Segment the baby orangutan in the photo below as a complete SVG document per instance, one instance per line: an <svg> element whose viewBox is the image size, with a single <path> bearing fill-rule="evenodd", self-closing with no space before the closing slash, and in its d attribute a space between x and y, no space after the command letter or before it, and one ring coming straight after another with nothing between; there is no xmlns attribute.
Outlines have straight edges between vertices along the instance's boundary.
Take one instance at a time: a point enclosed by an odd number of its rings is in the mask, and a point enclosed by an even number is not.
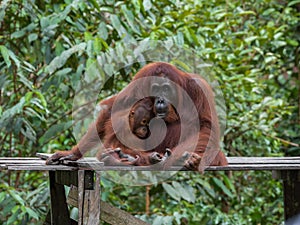
<svg viewBox="0 0 300 225"><path fill-rule="evenodd" d="M105 165L117 165L121 164L132 165L148 165L156 163L162 160L157 156L159 155L152 152L144 151L144 146L140 146L142 149L132 149L127 146L121 142L122 139L128 141L132 143L137 140L131 139L135 136L140 139L147 139L150 135L149 123L154 116L153 107L153 100L149 97L137 101L131 109L128 117L124 119L128 119L130 131L129 133L125 128L127 123L123 119L118 118L117 124L113 127L112 119L109 120L106 125L107 129L106 133L109 134L105 137L104 146L107 150L105 152L98 155L98 160L105 162Z"/></svg>
<svg viewBox="0 0 300 225"><path fill-rule="evenodd" d="M149 137L150 133L149 127L149 123L152 118L154 118L153 108L153 104L150 98L144 98L136 103L132 108L130 111L129 118L129 124L131 132L141 139L145 139L145 138Z"/></svg>

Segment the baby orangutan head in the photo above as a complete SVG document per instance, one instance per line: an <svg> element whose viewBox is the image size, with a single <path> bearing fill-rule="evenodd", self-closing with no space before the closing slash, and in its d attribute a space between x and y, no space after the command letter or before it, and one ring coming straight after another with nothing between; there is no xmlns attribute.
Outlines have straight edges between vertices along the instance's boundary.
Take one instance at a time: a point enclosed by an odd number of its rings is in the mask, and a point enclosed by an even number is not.
<svg viewBox="0 0 300 225"><path fill-rule="evenodd" d="M153 103L150 97L146 98L144 98L135 103L133 107L131 108L129 116L129 125L132 132L138 137L142 139L148 138L150 134L149 125L150 120L155 117L153 110Z"/></svg>

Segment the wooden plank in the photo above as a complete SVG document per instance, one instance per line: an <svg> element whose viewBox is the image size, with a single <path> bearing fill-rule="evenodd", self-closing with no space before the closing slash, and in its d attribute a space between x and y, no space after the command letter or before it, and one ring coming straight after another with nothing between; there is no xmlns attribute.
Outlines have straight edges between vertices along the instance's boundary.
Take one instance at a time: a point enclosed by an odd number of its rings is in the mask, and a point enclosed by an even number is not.
<svg viewBox="0 0 300 225"><path fill-rule="evenodd" d="M84 204L85 198L84 200L85 195L84 186L84 182L81 181L84 181L84 170L79 170L78 173L78 225L86 225L83 223L84 219Z"/></svg>
<svg viewBox="0 0 300 225"><path fill-rule="evenodd" d="M68 186L74 185L75 186L79 185L78 184L78 170L73 171L59 170L60 171L56 171L55 175L56 175L55 179L56 183Z"/></svg>
<svg viewBox="0 0 300 225"><path fill-rule="evenodd" d="M64 166L65 165L72 166L82 167L85 168L89 168L96 171L100 171L103 170L104 164L104 163L97 160L91 160L81 159L77 161L63 161Z"/></svg>
<svg viewBox="0 0 300 225"><path fill-rule="evenodd" d="M227 157L229 164L229 165L236 164L300 164L300 157ZM103 170L101 169L102 165L102 162L100 162L94 157L87 157L74 162L68 161L64 161L64 163L69 164L67 165L73 164L73 166L88 167L96 167L95 171L96 169L97 171L99 167L99 170ZM43 157L45 159L52 155L50 154L46 154L38 153L39 157ZM109 166L104 166L109 168L114 170L113 167ZM128 167L126 166L118 166L117 168ZM146 169L150 168L144 167L142 168ZM135 170L133 169L127 169L130 170Z"/></svg>
<svg viewBox="0 0 300 225"><path fill-rule="evenodd" d="M55 183L55 173L57 173L53 171L49 171L50 187L51 207L51 224L54 225L63 225L61 224L67 225L71 225L71 222L68 207L66 203L66 199L64 185Z"/></svg>
<svg viewBox="0 0 300 225"><path fill-rule="evenodd" d="M0 165L0 171L3 170L7 170L8 167L5 165Z"/></svg>
<svg viewBox="0 0 300 225"><path fill-rule="evenodd" d="M100 224L100 173L96 173L95 180L94 190L84 190L84 198L79 200L78 197L82 195L78 195L78 188L74 186L71 186L67 201L69 205L70 204L78 208L83 209L82 216L82 223L85 225L89 225ZM79 207L78 202L80 201L82 203L83 200L83 205ZM81 186L81 190L83 190L82 185Z"/></svg>
<svg viewBox="0 0 300 225"><path fill-rule="evenodd" d="M10 157L8 161L3 159L1 164L0 162L0 170L6 169L11 170L24 170L45 171L68 170L76 170L80 167L98 171L160 171L163 169L155 165L151 166L144 166L140 167L134 166L103 166L103 163L98 161L95 157L89 157L88 158L84 158L74 162L65 160L63 163L68 165L45 165L45 161L38 158L29 158L29 160L22 160L18 157L16 161ZM230 170L295 170L300 169L300 157L228 157L229 165L225 167L217 167L213 166L206 169L207 171ZM181 166L173 166L164 170L169 171L173 171L184 170ZM39 157L47 158L52 154L45 154L39 153Z"/></svg>
<svg viewBox="0 0 300 225"><path fill-rule="evenodd" d="M95 171L91 170L85 170L84 183L84 189L87 190L94 190L94 177Z"/></svg>
<svg viewBox="0 0 300 225"><path fill-rule="evenodd" d="M49 158L52 154L44 153L36 153L36 156L41 159L45 160Z"/></svg>
<svg viewBox="0 0 300 225"><path fill-rule="evenodd" d="M283 180L285 181L290 179L291 170L274 170L272 176L275 179ZM294 177L294 181L300 182L300 171L298 174L298 177Z"/></svg>
<svg viewBox="0 0 300 225"><path fill-rule="evenodd" d="M79 167L91 168L94 170L101 170L101 169L104 165L104 163L99 161L96 157L86 157L88 158L83 158L76 161L64 160L60 162L60 165L66 165L70 166ZM49 158L52 154L41 153L37 153L37 156L45 160Z"/></svg>
<svg viewBox="0 0 300 225"><path fill-rule="evenodd" d="M77 167L73 167L62 165L46 165L48 166L40 165L29 166L27 165L18 165L14 166L7 166L7 169L10 170L19 171L23 170L28 171L53 171L68 170L66 171L78 170L78 168Z"/></svg>
<svg viewBox="0 0 300 225"><path fill-rule="evenodd" d="M42 163L37 163L30 162L26 163L14 163L0 164L0 165L11 166L42 166L46 167L46 165Z"/></svg>
<svg viewBox="0 0 300 225"><path fill-rule="evenodd" d="M228 171L232 170L233 171L237 171L258 170L299 170L300 168L300 164L289 164L285 163L287 164L258 164L260 165L251 164L245 165L247 164L240 164L232 165L221 167L211 166L213 167L209 167L205 170L210 171Z"/></svg>
<svg viewBox="0 0 300 225"><path fill-rule="evenodd" d="M232 171L239 170L296 170L300 169L300 164L261 164L257 165L253 164L245 165L247 164L234 164L236 165L222 166L213 166L206 168L206 171L225 171L234 170ZM182 171L187 171L187 170L180 166L173 166L169 168L162 170L163 169L158 167L138 166L104 166L102 171Z"/></svg>
<svg viewBox="0 0 300 225"><path fill-rule="evenodd" d="M45 165L45 161L39 159L33 160L15 160L9 159L11 160L2 160L1 159L0 164L7 164L7 165L11 164L15 165L16 164L38 164Z"/></svg>
<svg viewBox="0 0 300 225"><path fill-rule="evenodd" d="M261 164L257 165L253 164L245 165L247 164L237 164L235 165L231 165L222 167L218 167L214 166L206 168L206 171L225 171L234 170L232 171L239 170L300 170L300 164ZM26 171L75 171L80 168L60 165L50 166L45 167L43 166L29 166L25 165L7 166L1 165L0 168L5 169L16 171L21 171L25 170ZM101 171L163 171L161 168L156 167L140 166L139 167L135 166L104 166ZM187 171L183 167L179 166L174 166L166 169L164 171L181 171L179 170ZM93 169L92 167L87 169Z"/></svg>
<svg viewBox="0 0 300 225"><path fill-rule="evenodd" d="M105 202L101 201L101 220L106 222L112 225L118 225L122 224L123 225L149 225L149 224L141 220L122 210L112 206Z"/></svg>
<svg viewBox="0 0 300 225"><path fill-rule="evenodd" d="M300 164L295 164L283 163L281 164L234 164L227 166L219 167L213 166L206 168L206 171L217 171L240 170L300 170ZM74 171L80 169L79 167L74 167L62 165L50 165L46 166L36 165L17 165L13 166L1 165L0 169L4 170L23 171L21 170L30 171ZM163 171L162 168L153 166L105 166L100 169L98 168L99 171ZM182 166L174 166L169 168L165 168L164 171L174 171L185 170ZM89 167L88 169L93 170L95 167Z"/></svg>
<svg viewBox="0 0 300 225"><path fill-rule="evenodd" d="M89 218L89 209L90 211L89 207L90 193L92 191L89 191L85 190L84 192L84 196L83 207L81 208L83 208L82 212L83 210L82 219L82 224L85 225L90 225L88 224Z"/></svg>
<svg viewBox="0 0 300 225"><path fill-rule="evenodd" d="M78 184L78 205L79 219L78 224L89 225L100 224L100 175L96 174L95 186L94 182L92 182L93 186L93 188L89 190L85 188L90 185L90 177L94 178L94 172L88 171L86 170L81 172L80 173L81 169L78 174L78 182L82 182ZM83 183L82 181L83 179L84 181Z"/></svg>
<svg viewBox="0 0 300 225"><path fill-rule="evenodd" d="M100 224L100 182L100 172L96 172L95 175L95 177L94 190L87 191L89 195L88 210L86 210L86 212L88 215L87 220L85 224L90 225Z"/></svg>
<svg viewBox="0 0 300 225"><path fill-rule="evenodd" d="M284 171L288 178L283 180L284 198L284 208L285 218L286 222L289 219L293 218L295 216L300 214L300 192L299 171Z"/></svg>
<svg viewBox="0 0 300 225"><path fill-rule="evenodd" d="M300 162L300 157L228 157L228 163L231 164L261 164L270 163L275 164L290 163L294 163L299 164Z"/></svg>
<svg viewBox="0 0 300 225"><path fill-rule="evenodd" d="M77 208L78 208L78 188L76 186L72 185L70 186L70 190L67 197L67 202L68 204Z"/></svg>
<svg viewBox="0 0 300 225"><path fill-rule="evenodd" d="M34 157L0 157L0 161L5 160L35 160L39 158Z"/></svg>

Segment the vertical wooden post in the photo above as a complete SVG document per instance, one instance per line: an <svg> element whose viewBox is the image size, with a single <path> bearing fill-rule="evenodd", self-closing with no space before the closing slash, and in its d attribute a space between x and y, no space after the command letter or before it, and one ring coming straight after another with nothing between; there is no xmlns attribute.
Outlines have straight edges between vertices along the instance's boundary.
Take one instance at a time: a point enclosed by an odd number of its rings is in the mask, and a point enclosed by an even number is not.
<svg viewBox="0 0 300 225"><path fill-rule="evenodd" d="M78 225L93 225L100 224L100 172L96 172L87 170L79 170L78 173ZM93 189L89 189L87 183L91 182L91 178L93 178L93 180L95 175L95 180L93 182Z"/></svg>
<svg viewBox="0 0 300 225"><path fill-rule="evenodd" d="M100 195L101 197L100 188L100 171L95 171L95 175L94 190L86 191L89 193L87 193L89 201L88 206L88 210L86 210L88 213L88 217L87 215L88 220L86 224L89 225L101 224L100 223Z"/></svg>
<svg viewBox="0 0 300 225"><path fill-rule="evenodd" d="M57 171L49 171L50 185L51 208L51 225L60 225L62 224L67 225L71 225L70 215L66 201L66 199L64 185L56 183L56 179L55 179Z"/></svg>
<svg viewBox="0 0 300 225"><path fill-rule="evenodd" d="M296 170L283 170L281 171L276 171L276 178L282 179L283 181L284 202L284 207L285 221L292 218L293 217L300 214L300 171Z"/></svg>
<svg viewBox="0 0 300 225"><path fill-rule="evenodd" d="M296 171L286 171L287 175L285 180L283 180L284 190L284 194L285 214L285 220L289 219L298 214L300 214L300 188L299 171L295 170Z"/></svg>
<svg viewBox="0 0 300 225"><path fill-rule="evenodd" d="M78 170L78 225L84 225L83 221L83 217L84 201L85 194L84 191L84 172L86 171L82 170Z"/></svg>

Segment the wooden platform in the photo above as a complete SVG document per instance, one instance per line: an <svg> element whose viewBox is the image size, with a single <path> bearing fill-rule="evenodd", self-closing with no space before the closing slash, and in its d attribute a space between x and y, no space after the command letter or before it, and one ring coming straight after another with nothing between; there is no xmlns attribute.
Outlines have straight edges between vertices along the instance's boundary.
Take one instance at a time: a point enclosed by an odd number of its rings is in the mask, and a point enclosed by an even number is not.
<svg viewBox="0 0 300 225"><path fill-rule="evenodd" d="M0 158L0 169L11 170L26 170L45 171L68 170L78 170L79 167L98 171L153 171L160 170L162 169L155 166L106 166L93 157L88 157L74 162L72 161L66 161L60 162L63 164L55 165L45 165L45 160L52 154L38 153L37 156L39 157L27 158ZM230 165L222 167L212 166L207 168L206 171L234 171L257 170L269 170L273 171L280 170L300 170L300 157L227 157L229 164ZM167 170L172 171L184 170L182 167L174 166Z"/></svg>
<svg viewBox="0 0 300 225"><path fill-rule="evenodd" d="M101 193L100 188L100 176L102 171L162 171L161 167L153 166L106 166L95 158L87 158L81 159L75 162L69 161L64 161L57 165L45 165L45 161L51 154L38 153L37 157L27 158L0 158L0 170L17 171L48 171L50 183L51 208L46 218L45 225L75 225L93 225L100 224L100 218L107 223L114 225L124 224L133 225L146 225L146 223L136 218L124 211L114 207L100 200ZM285 210L285 218L286 220L300 213L300 157L228 157L229 166L219 167L214 166L206 168L206 171L247 171L251 170L264 171L272 171L273 178L280 179L283 181L284 200ZM78 221L75 221L70 218L68 205L72 205L78 208ZM181 167L175 166L167 169L170 171L178 171L185 170ZM71 187L69 196L65 196L65 185Z"/></svg>

